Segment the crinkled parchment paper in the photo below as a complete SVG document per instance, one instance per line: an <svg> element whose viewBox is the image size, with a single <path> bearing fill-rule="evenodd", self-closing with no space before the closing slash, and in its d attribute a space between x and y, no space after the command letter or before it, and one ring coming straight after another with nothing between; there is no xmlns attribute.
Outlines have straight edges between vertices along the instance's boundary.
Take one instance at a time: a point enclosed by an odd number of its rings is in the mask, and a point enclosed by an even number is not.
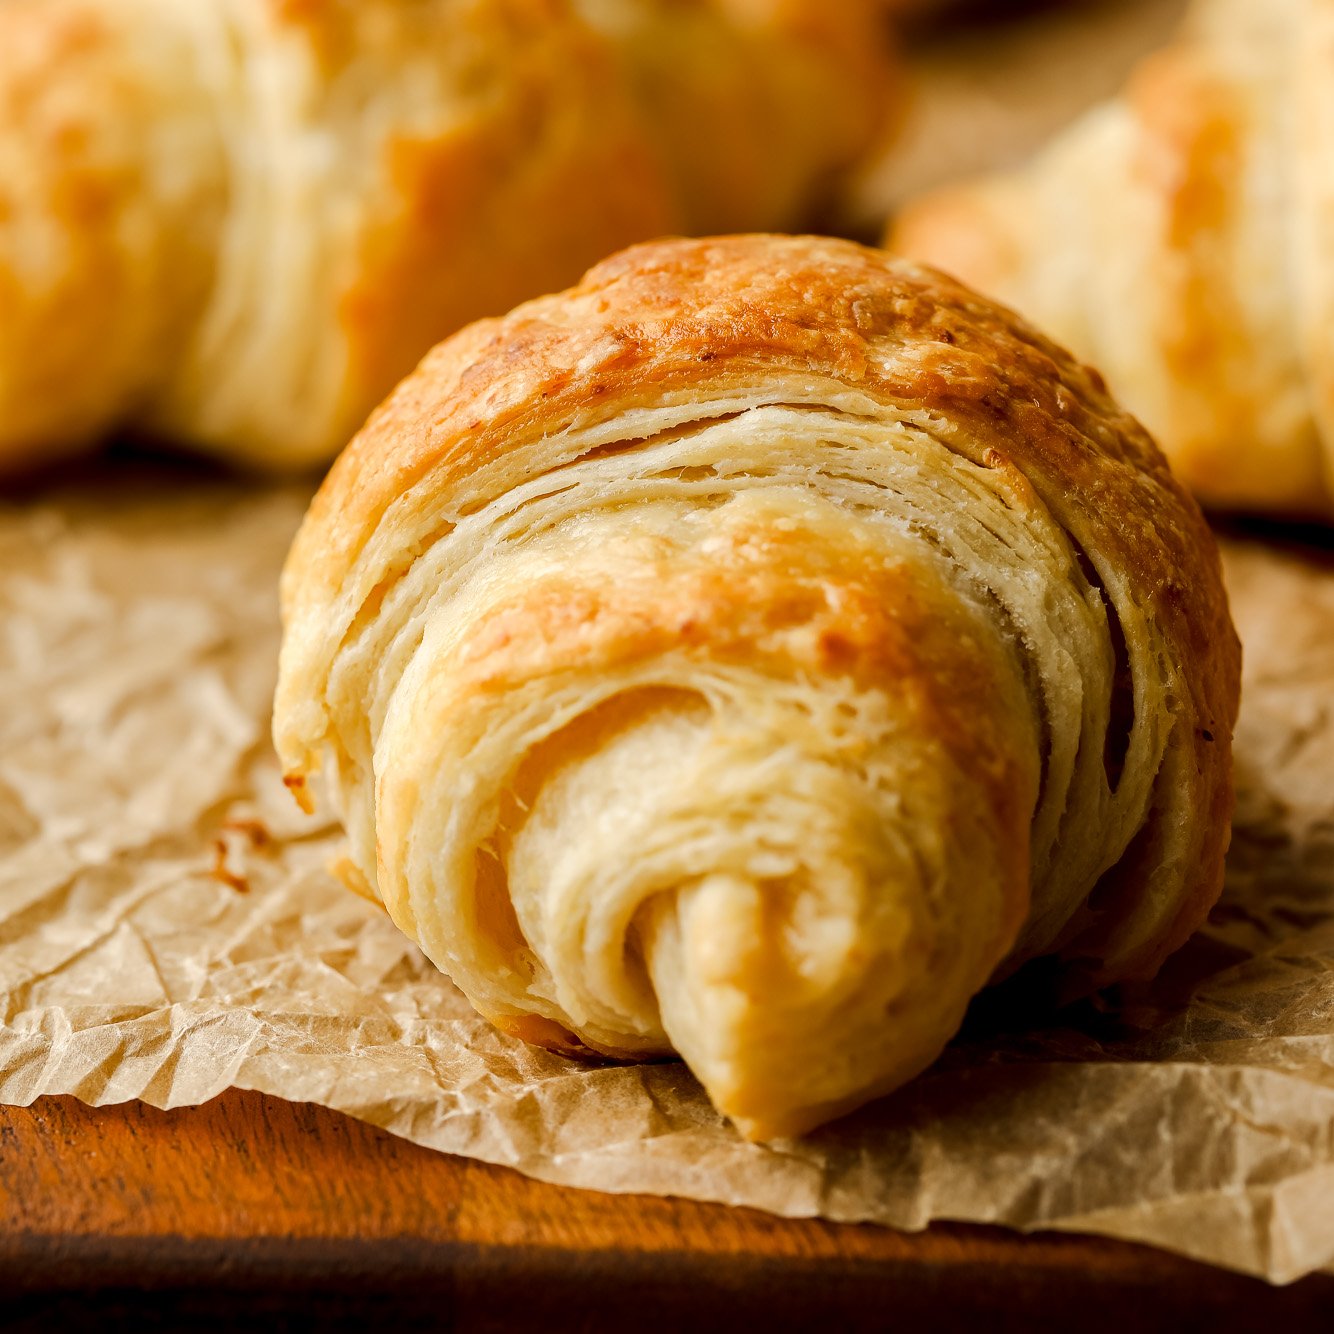
<svg viewBox="0 0 1334 1334"><path fill-rule="evenodd" d="M278 635L274 588L279 564L307 497L300 489L255 490L193 474L164 479L112 472L74 488L39 490L0 509L0 1102L65 1092L95 1104L138 1098L163 1107L200 1102L231 1086L322 1103L424 1144L573 1185L741 1202L779 1213L922 1227L937 1217L1087 1231L1146 1241L1282 1282L1334 1262L1334 558L1285 555L1250 540L1228 545L1228 573L1247 653L1246 700L1238 744L1242 793L1226 894L1208 927L1152 987L1053 1013L1021 998L986 1003L937 1067L894 1098L802 1141L769 1148L741 1143L680 1065L592 1068L506 1040L480 1020L379 911L340 888L325 869L341 845L336 831L299 816L281 785L266 733Z"/></svg>

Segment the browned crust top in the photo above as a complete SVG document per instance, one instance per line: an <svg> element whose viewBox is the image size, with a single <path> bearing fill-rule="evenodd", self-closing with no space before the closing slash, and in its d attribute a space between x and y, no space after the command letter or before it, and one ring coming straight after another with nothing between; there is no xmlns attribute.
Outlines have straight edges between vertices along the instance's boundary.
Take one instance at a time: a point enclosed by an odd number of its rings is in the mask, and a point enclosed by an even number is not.
<svg viewBox="0 0 1334 1334"><path fill-rule="evenodd" d="M577 287L472 326L436 348L377 412L334 467L316 500L291 558L286 589L289 614L325 606L391 503L425 478L438 496L519 443L531 443L592 415L609 417L674 396L762 393L771 401L853 388L894 412L926 421L954 450L984 466L1013 470L1018 485L1032 488L1098 570L1116 572L1158 628L1177 667L1196 735L1193 758L1201 779L1199 794L1217 833L1204 837L1198 888L1181 916L1183 938L1218 889L1230 799L1230 746L1238 696L1239 648L1229 617L1214 540L1198 509L1145 431L1110 400L1099 377L1005 309L938 273L849 242L807 237L740 236L719 239L666 240L633 247L594 267Z"/></svg>
<svg viewBox="0 0 1334 1334"><path fill-rule="evenodd" d="M1006 309L939 273L849 242L813 237L743 236L715 239L665 240L632 247L596 266L570 291L526 303L503 318L480 321L435 348L374 415L337 462L317 497L293 560L297 568L311 565L334 587L391 502L430 472L446 487L519 442L553 434L599 405L606 417L700 387L813 377L854 388L897 410L930 414L953 424L951 444L981 464L1012 463L1095 559L1129 571L1144 592L1159 590L1172 625L1196 657L1213 657L1225 678L1236 657L1213 539L1197 507L1142 427L1113 403L1099 377Z"/></svg>

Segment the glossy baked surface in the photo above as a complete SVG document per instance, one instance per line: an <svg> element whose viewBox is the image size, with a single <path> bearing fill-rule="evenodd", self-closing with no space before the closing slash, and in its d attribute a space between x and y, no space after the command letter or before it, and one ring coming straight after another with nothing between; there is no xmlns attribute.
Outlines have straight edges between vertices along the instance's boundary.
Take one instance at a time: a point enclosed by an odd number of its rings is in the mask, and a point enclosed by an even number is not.
<svg viewBox="0 0 1334 1334"><path fill-rule="evenodd" d="M338 461L289 557L275 738L297 793L323 761L352 845L347 872L496 1023L531 1040L622 1056L681 1053L720 1107L755 1137L797 1133L895 1086L933 1060L988 977L1044 953L1066 956L1086 983L1150 973L1201 919L1218 891L1228 826L1238 659L1211 535L1145 433L1110 401L1097 378L1004 310L936 274L843 241L757 236L639 246L596 267L579 287L470 328L429 355Z"/></svg>

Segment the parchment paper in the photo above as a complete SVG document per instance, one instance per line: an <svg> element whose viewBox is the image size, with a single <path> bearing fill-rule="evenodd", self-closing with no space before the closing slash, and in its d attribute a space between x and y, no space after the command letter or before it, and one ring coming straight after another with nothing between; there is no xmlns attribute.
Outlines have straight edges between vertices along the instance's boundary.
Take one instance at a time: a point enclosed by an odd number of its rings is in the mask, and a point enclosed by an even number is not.
<svg viewBox="0 0 1334 1334"><path fill-rule="evenodd" d="M745 1203L782 1214L870 1220L918 1229L937 1217L1097 1232L1149 1242L1283 1282L1334 1261L1334 559L1288 556L1250 541L1228 545L1228 574L1247 653L1246 703L1238 744L1243 789L1226 896L1209 926L1150 988L1051 1014L1020 995L988 1000L938 1066L894 1098L802 1141L766 1148L741 1143L680 1065L592 1068L526 1047L491 1030L376 909L342 889L325 870L341 846L336 831L299 816L279 781L266 730L278 635L274 587L283 553L306 500L306 488L256 489L198 474L159 476L132 467L16 499L0 516L0 1102L67 1092L96 1105L139 1097L161 1108L201 1102L232 1086L322 1103L436 1148L502 1163L553 1182Z"/></svg>

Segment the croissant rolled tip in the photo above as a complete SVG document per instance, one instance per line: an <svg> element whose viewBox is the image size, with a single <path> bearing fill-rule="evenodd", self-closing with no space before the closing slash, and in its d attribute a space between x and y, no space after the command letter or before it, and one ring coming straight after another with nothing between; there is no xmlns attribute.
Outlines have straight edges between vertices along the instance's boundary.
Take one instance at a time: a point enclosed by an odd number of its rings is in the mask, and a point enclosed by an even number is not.
<svg viewBox="0 0 1334 1334"><path fill-rule="evenodd" d="M785 1089L777 1090L773 1085L753 1083L722 1087L702 1079L709 1100L747 1142L759 1145L796 1141L837 1123L904 1086L932 1064L940 1052L934 1048L907 1054L895 1070L831 1097L815 1095L799 1069L794 1069Z"/></svg>
<svg viewBox="0 0 1334 1334"><path fill-rule="evenodd" d="M866 1100L859 1097L835 1104L786 1107L742 1086L727 1090L703 1084L703 1091L716 1111L733 1127L742 1139L758 1146L800 1139L821 1126L851 1113ZM511 1015L492 1013L484 1017L500 1034L563 1057L592 1065L643 1064L644 1056L627 1053L615 1053L594 1048L563 1025L536 1015ZM686 1062L678 1062L678 1068L690 1069Z"/></svg>
<svg viewBox="0 0 1334 1334"><path fill-rule="evenodd" d="M800 1139L819 1128L853 1111L853 1106L831 1109L803 1109L789 1113L773 1112L752 1115L742 1111L728 1111L725 1106L718 1107L743 1140L757 1146L776 1145Z"/></svg>

